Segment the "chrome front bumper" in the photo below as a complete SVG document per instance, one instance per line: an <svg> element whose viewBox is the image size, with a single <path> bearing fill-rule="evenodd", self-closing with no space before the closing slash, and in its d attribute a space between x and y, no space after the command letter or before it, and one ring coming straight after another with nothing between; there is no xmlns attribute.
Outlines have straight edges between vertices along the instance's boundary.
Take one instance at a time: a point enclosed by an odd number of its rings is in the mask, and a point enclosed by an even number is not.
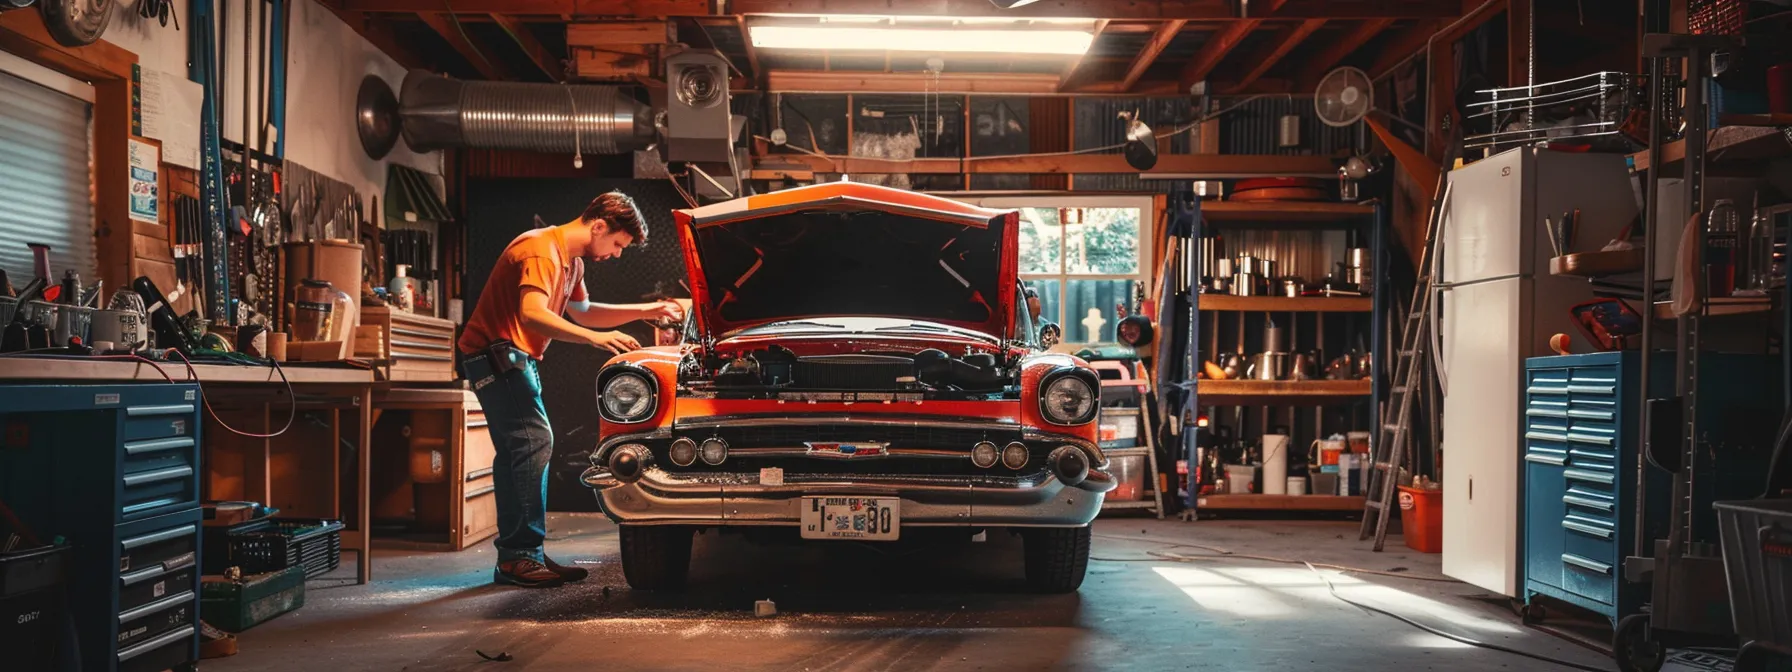
<svg viewBox="0 0 1792 672"><path fill-rule="evenodd" d="M711 474L684 476L650 466L635 482L623 483L605 467L593 466L582 474L583 483L595 490L603 510L615 522L633 524L673 524L715 526L797 526L803 496L891 496L900 498L902 526L1003 526L1070 527L1087 525L1099 513L1104 496L1118 485L1111 475L1099 468L1091 469L1085 481L1069 487L1049 474L1036 481L982 477L828 476L787 476L784 485L762 485L757 474Z"/></svg>

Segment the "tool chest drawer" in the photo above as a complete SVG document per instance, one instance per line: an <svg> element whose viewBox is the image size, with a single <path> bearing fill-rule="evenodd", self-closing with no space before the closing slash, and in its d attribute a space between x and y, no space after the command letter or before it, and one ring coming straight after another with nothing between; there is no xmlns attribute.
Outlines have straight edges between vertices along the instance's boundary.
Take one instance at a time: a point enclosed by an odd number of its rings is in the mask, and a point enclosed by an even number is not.
<svg viewBox="0 0 1792 672"><path fill-rule="evenodd" d="M66 606L80 634L79 654L85 670L160 670L184 666L197 660L200 520L199 487L202 402L196 384L128 384L124 385L24 385L0 387L0 495L24 523L44 535L64 537L72 547L71 572Z"/></svg>

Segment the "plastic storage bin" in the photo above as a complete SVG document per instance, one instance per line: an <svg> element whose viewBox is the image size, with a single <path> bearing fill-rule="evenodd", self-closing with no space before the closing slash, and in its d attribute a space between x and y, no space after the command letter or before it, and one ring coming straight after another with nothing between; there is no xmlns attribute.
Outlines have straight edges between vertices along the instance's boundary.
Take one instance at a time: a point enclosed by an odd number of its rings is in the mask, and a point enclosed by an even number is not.
<svg viewBox="0 0 1792 672"><path fill-rule="evenodd" d="M1442 553L1443 502L1441 489L1422 489L1399 485L1399 505L1403 539L1408 547L1423 553Z"/></svg>
<svg viewBox="0 0 1792 672"><path fill-rule="evenodd" d="M229 562L247 574L278 572L294 566L303 566L308 579L327 573L340 566L340 533L345 527L340 521L315 519L272 519L233 528L229 532Z"/></svg>
<svg viewBox="0 0 1792 672"><path fill-rule="evenodd" d="M1752 668L1743 661L1761 661L1760 655L1768 650L1784 655L1792 655L1792 589L1792 500L1714 501L1718 517L1733 618L1739 641L1746 647L1735 668L1739 672L1747 672Z"/></svg>
<svg viewBox="0 0 1792 672"><path fill-rule="evenodd" d="M1139 455L1113 458L1111 462L1112 472L1118 484L1115 490L1108 494L1106 499L1112 501L1138 501L1145 498L1146 456Z"/></svg>

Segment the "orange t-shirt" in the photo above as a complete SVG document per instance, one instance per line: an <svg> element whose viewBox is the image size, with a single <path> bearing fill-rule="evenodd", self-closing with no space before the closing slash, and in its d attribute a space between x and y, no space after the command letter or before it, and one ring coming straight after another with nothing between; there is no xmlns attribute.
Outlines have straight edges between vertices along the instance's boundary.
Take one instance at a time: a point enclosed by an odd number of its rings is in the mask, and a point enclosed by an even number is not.
<svg viewBox="0 0 1792 672"><path fill-rule="evenodd" d="M569 301L587 301L582 258L568 253L563 235L557 226L525 232L510 243L497 261L458 342L459 350L465 354L474 354L498 340L508 340L535 359L541 359L551 339L527 330L522 321L520 307L524 287L538 288L548 294L550 310L557 314L563 313Z"/></svg>

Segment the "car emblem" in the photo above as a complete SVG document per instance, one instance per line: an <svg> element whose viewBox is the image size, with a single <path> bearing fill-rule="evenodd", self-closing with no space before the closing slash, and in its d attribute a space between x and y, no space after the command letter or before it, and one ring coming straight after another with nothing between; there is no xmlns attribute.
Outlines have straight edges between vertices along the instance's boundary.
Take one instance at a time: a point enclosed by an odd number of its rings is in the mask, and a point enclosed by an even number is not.
<svg viewBox="0 0 1792 672"><path fill-rule="evenodd" d="M887 449L888 444L880 442L806 442L806 456L839 459L857 459L886 457L890 454Z"/></svg>

